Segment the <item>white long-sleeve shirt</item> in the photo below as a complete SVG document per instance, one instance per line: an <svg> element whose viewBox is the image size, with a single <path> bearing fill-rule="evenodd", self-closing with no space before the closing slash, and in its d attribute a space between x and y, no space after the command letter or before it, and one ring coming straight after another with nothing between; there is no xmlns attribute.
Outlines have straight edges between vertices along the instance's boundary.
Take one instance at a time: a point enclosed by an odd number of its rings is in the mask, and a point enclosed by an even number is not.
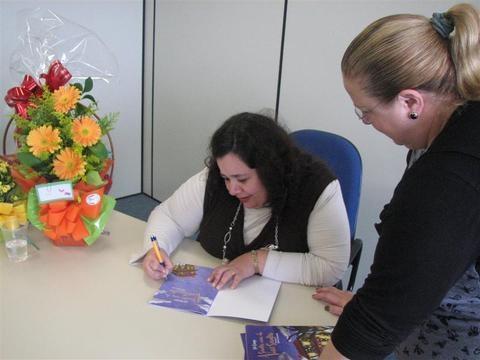
<svg viewBox="0 0 480 360"><path fill-rule="evenodd" d="M341 279L348 266L350 246L349 224L339 183L336 179L330 183L319 197L309 217L307 233L308 253L298 253L274 251L269 251L262 275L269 278L287 282L300 283L308 285L332 285ZM208 169L205 168L182 184L169 198L155 208L150 214L145 233L143 254L151 248L150 236L154 234L157 238L159 245L170 255L185 237L191 237L198 232L203 215L203 205ZM257 208L244 208L244 240L247 245L256 238L270 218L271 214L271 207ZM224 245L220 242L219 247Z"/></svg>

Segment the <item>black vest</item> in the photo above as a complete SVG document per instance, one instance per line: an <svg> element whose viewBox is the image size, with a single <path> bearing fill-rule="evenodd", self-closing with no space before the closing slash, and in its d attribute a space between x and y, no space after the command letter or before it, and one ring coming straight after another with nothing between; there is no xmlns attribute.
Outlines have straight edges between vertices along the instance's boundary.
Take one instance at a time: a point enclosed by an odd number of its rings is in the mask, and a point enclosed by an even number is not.
<svg viewBox="0 0 480 360"><path fill-rule="evenodd" d="M279 251L305 253L309 251L307 240L307 229L309 216L319 197L327 185L336 178L323 163L315 163L314 170L302 176L300 193L293 206L289 201L279 218L278 231ZM239 205L239 200L228 193L225 186L215 192L205 190L204 212L197 239L208 253L218 258L222 258L223 242L224 237ZM245 245L243 234L244 216L244 208L241 206L235 225L232 230L231 239L227 246L226 258L231 260L249 251L267 246L275 243L274 236L276 220L271 217L260 233L249 245Z"/></svg>

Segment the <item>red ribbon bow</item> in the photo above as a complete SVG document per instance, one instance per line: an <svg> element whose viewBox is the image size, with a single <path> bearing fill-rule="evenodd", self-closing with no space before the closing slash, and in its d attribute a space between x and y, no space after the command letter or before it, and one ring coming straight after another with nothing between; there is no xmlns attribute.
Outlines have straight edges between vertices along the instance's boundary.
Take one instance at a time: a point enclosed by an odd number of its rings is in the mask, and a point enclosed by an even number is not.
<svg viewBox="0 0 480 360"><path fill-rule="evenodd" d="M32 95L39 96L43 93L42 89L35 79L29 75L25 75L22 83L19 87L15 87L8 90L5 99L6 103L11 107L15 108L16 113L25 118L27 118L27 107L31 105L30 99Z"/></svg>
<svg viewBox="0 0 480 360"><path fill-rule="evenodd" d="M40 77L45 79L46 83L48 87L52 92L64 85L70 80L72 76L69 71L65 68L59 60L54 60L50 66L47 74L41 74Z"/></svg>
<svg viewBox="0 0 480 360"><path fill-rule="evenodd" d="M34 78L29 75L25 75L23 82L20 86L9 89L5 98L6 103L11 107L14 107L17 114L24 118L28 118L27 109L32 104L30 100L31 96L41 96L43 92L41 86L36 82ZM47 74L41 74L39 78L44 78L47 86L52 92L64 85L70 80L72 76L69 71L65 68L59 60L56 60L51 63Z"/></svg>

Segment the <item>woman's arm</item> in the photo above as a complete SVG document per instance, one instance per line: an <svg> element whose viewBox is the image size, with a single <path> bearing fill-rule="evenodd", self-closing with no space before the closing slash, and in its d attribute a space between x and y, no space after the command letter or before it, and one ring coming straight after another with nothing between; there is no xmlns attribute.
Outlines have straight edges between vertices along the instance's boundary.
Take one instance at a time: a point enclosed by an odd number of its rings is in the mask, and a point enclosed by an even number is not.
<svg viewBox="0 0 480 360"><path fill-rule="evenodd" d="M467 161L452 153L438 159L432 156L420 166L411 168L397 187L389 205L381 214L382 223L378 226L381 235L379 239L370 273L362 287L345 307L332 334L332 339L339 352L355 359L382 359L414 329L427 319L439 305L449 290L474 262L480 253L479 235L480 231L480 193L477 187L465 180L467 169L479 169L476 158L469 158L470 166L460 167Z"/></svg>
<svg viewBox="0 0 480 360"><path fill-rule="evenodd" d="M143 256L151 247L150 235L155 235L159 245L169 256L185 237L191 236L197 232L203 215L203 205L206 182L208 174L208 169L205 169L193 176L184 183L166 200L155 208L150 214L144 236L144 247Z"/></svg>
<svg viewBox="0 0 480 360"><path fill-rule="evenodd" d="M321 286L332 285L341 280L348 266L350 251L350 235L349 224L339 182L335 180L328 185L318 199L310 215L307 230L309 253L292 253L273 251L269 251L263 270L263 276L282 281Z"/></svg>

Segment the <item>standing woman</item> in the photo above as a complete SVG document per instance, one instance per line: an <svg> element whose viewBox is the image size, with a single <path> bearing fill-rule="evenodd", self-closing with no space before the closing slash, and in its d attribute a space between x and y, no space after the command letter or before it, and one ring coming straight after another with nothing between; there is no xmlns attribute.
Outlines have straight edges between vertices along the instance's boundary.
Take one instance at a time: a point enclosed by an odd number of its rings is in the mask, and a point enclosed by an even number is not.
<svg viewBox="0 0 480 360"><path fill-rule="evenodd" d="M332 336L332 340L322 355L322 359L382 359L394 351L396 359L480 359L480 102L480 19L478 11L470 5L460 4L441 14L435 13L431 19L413 15L394 15L377 20L360 33L347 48L342 61L344 84L354 104L356 113L361 120L392 139L396 143L410 149L407 159L407 168L390 201L380 215L381 222L376 225L379 238L371 271L364 284L355 295L332 288L318 289L313 297L328 303L326 309L336 314L341 314Z"/></svg>

